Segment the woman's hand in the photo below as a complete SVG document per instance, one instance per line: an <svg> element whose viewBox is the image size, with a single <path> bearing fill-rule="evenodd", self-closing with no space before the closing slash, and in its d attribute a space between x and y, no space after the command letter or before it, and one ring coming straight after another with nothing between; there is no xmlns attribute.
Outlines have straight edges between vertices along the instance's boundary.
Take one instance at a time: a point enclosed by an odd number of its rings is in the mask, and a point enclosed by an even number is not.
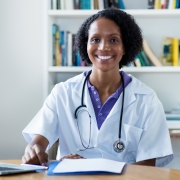
<svg viewBox="0 0 180 180"><path fill-rule="evenodd" d="M41 165L46 166L48 162L48 155L45 151L47 147L49 142L48 141L46 138L40 135L36 135L31 143L26 146L28 147L26 147L24 156L22 158L22 162L25 164L30 164Z"/></svg>
<svg viewBox="0 0 180 180"><path fill-rule="evenodd" d="M25 153L23 157L22 158L22 162L25 164L33 164L46 166L48 161L48 154L44 151L40 145L36 144L32 146L30 146L28 145L25 150Z"/></svg>
<svg viewBox="0 0 180 180"><path fill-rule="evenodd" d="M83 159L85 158L77 154L68 154L70 155L65 156L59 160L70 159Z"/></svg>

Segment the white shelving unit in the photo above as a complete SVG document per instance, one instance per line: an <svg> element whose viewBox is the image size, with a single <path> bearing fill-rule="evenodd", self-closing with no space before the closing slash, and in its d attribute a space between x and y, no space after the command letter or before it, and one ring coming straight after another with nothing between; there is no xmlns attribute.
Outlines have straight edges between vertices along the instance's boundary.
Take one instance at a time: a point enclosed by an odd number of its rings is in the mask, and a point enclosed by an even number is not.
<svg viewBox="0 0 180 180"><path fill-rule="evenodd" d="M86 18L98 12L98 10L50 10L50 1L44 2L44 41L44 99L48 95L55 84L59 82L64 81L84 71L90 70L92 67L56 67L52 66L52 31L51 33L52 24L55 23L59 25L60 29L64 30L68 30L72 32L72 33L76 33L79 27L83 22ZM180 38L180 9L176 10L158 10L138 9L134 10L132 9L130 10L124 10L129 14L133 15L136 21L142 30L143 35L157 56L160 57L162 49L162 41L165 36L176 37ZM131 67L121 69L124 71L131 74L155 90L166 111L170 110L175 107L180 106L180 67L143 67L141 68ZM168 125L169 129L180 129L180 121L168 121Z"/></svg>

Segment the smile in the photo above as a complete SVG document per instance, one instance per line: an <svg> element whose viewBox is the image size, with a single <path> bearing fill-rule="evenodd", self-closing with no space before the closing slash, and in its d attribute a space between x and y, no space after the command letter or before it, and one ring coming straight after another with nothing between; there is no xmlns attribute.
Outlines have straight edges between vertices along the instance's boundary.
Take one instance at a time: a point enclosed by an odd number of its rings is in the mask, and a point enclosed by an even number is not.
<svg viewBox="0 0 180 180"><path fill-rule="evenodd" d="M98 58L102 60L107 60L112 58L114 56L103 56L97 55L97 59Z"/></svg>

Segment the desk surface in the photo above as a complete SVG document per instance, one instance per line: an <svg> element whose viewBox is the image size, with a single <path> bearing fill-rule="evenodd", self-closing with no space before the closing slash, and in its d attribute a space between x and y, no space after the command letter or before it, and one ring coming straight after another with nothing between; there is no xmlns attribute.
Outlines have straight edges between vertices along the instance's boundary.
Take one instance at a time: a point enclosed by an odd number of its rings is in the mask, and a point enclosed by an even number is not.
<svg viewBox="0 0 180 180"><path fill-rule="evenodd" d="M8 176L0 176L0 180L49 180L64 180L66 177L66 180L72 180L70 179L77 180L85 180L83 179L90 180L104 180L108 179L115 180L179 180L180 178L180 170L178 170L163 168L152 167L135 165L126 165L124 169L122 174L118 175L78 175L58 176L47 176L46 173L31 173L19 174ZM15 164L19 164L22 162L19 160L0 160L0 162L11 163Z"/></svg>

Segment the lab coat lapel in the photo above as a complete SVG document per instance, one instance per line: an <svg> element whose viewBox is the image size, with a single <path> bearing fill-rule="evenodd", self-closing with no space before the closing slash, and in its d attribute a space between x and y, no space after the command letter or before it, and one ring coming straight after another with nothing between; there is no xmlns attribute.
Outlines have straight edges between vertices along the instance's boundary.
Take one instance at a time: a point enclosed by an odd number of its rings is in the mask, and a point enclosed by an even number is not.
<svg viewBox="0 0 180 180"><path fill-rule="evenodd" d="M125 89L124 104L124 109L128 106L133 102L137 99L136 98L131 86L129 84ZM122 105L122 99L123 93L121 93L121 94L117 101L111 110L109 114L104 122L102 126L106 124L106 120L107 121L111 120L112 122L111 118L114 114L119 113L119 117L120 117L120 113Z"/></svg>

